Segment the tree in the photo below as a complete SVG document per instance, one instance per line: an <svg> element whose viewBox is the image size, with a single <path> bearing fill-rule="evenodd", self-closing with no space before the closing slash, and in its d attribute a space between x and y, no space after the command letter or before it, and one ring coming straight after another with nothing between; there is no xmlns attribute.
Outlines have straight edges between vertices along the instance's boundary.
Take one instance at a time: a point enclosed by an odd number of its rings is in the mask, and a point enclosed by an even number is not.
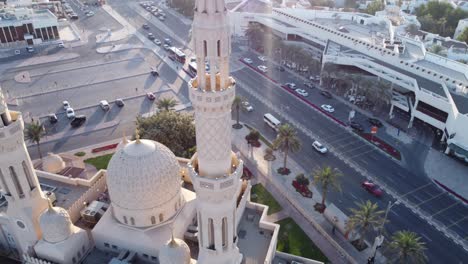
<svg viewBox="0 0 468 264"><path fill-rule="evenodd" d="M40 159L42 159L42 155L40 147L40 143L41 139L45 134L45 131L43 126L38 122L40 121L34 121L31 123L27 124L25 129L24 134L25 139L35 143L39 154Z"/></svg>
<svg viewBox="0 0 468 264"><path fill-rule="evenodd" d="M248 25L247 29L245 31L245 35L248 39L250 47L251 46L257 46L260 42L263 37L264 31L262 26L258 23L254 22L250 22Z"/></svg>
<svg viewBox="0 0 468 264"><path fill-rule="evenodd" d="M425 243L420 241L421 237L419 237L416 233L408 231L398 231L392 236L391 241L389 245L390 250L394 252L397 258L394 262L401 263L427 263L427 257L424 252L426 251Z"/></svg>
<svg viewBox="0 0 468 264"><path fill-rule="evenodd" d="M240 96L235 96L234 101L233 99L232 107L236 112L236 123L233 127L237 129L243 128L241 127L243 126L239 124L239 118L240 110L242 106L243 100Z"/></svg>
<svg viewBox="0 0 468 264"><path fill-rule="evenodd" d="M416 35L418 32L419 28L416 24L412 23L410 24L405 28L407 32L411 34L412 35Z"/></svg>
<svg viewBox="0 0 468 264"><path fill-rule="evenodd" d="M467 26L457 38L457 40L465 42L468 44L468 28Z"/></svg>
<svg viewBox="0 0 468 264"><path fill-rule="evenodd" d="M357 203L358 209L354 208L350 208L352 214L348 220L347 230L349 231L355 229L359 230L360 237L358 242L358 246L362 248L364 247L364 240L365 236L370 228L374 229L381 225L383 221L381 215L385 212L378 209L377 203L373 203L369 200L364 203Z"/></svg>
<svg viewBox="0 0 468 264"><path fill-rule="evenodd" d="M279 149L284 155L284 166L280 170L287 174L288 170L286 164L287 166L287 159L289 152L293 153L300 150L301 144L296 132L295 129L288 124L284 124L279 127L277 138L273 142L274 149Z"/></svg>
<svg viewBox="0 0 468 264"><path fill-rule="evenodd" d="M298 184L308 186L310 183L308 178L302 173L300 174L298 174L295 179Z"/></svg>
<svg viewBox="0 0 468 264"><path fill-rule="evenodd" d="M172 98L162 98L157 101L157 105L158 109L166 111L168 111L170 110L177 105L177 101L176 101Z"/></svg>
<svg viewBox="0 0 468 264"><path fill-rule="evenodd" d="M323 209L325 206L325 202L327 194L330 189L331 188L337 191L341 191L341 186L339 180L337 179L343 175L336 169L337 168L333 169L331 167L327 166L327 167L316 169L312 174L314 180L314 184L318 185L321 187L322 191L322 202Z"/></svg>
<svg viewBox="0 0 468 264"><path fill-rule="evenodd" d="M375 15L376 12L379 11L383 10L385 6L382 0L374 0L373 2L368 5L366 9L366 13L373 15Z"/></svg>
<svg viewBox="0 0 468 264"><path fill-rule="evenodd" d="M196 143L194 119L191 115L170 111L162 111L154 115L146 118L142 117L137 117L137 127L139 130L140 137L143 138L154 140L168 147L176 156L181 157L190 158L194 152Z"/></svg>
<svg viewBox="0 0 468 264"><path fill-rule="evenodd" d="M414 10L421 25L421 29L427 31L441 35L445 37L453 35L458 24L458 21L467 17L468 17L468 12L460 8L454 8L450 3L441 1L430 1L426 4L421 5Z"/></svg>
<svg viewBox="0 0 468 264"><path fill-rule="evenodd" d="M437 45L432 46L430 49L431 52L435 54L440 55L443 53L443 48L442 46L437 44Z"/></svg>

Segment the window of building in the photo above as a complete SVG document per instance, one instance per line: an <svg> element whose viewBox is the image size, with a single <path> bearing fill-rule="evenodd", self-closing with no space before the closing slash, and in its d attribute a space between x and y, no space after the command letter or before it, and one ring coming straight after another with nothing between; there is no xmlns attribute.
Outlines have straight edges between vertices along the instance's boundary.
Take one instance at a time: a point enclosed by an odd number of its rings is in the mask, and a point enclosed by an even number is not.
<svg viewBox="0 0 468 264"><path fill-rule="evenodd" d="M159 216L159 221L162 222L164 221L164 218L162 212Z"/></svg>
<svg viewBox="0 0 468 264"><path fill-rule="evenodd" d="M157 257L153 256L151 256L151 260L153 261L157 261L159 259Z"/></svg>
<svg viewBox="0 0 468 264"><path fill-rule="evenodd" d="M14 168L11 165L9 168L11 177L12 179L17 192L20 198L24 198L24 193L18 178Z"/></svg>
<svg viewBox="0 0 468 264"><path fill-rule="evenodd" d="M115 245L112 245L112 249L118 250L117 249L119 248Z"/></svg>
<svg viewBox="0 0 468 264"><path fill-rule="evenodd" d="M156 221L155 216L151 216L151 224L154 224L152 225L156 224Z"/></svg>
<svg viewBox="0 0 468 264"><path fill-rule="evenodd" d="M209 248L214 250L215 249L214 240L214 227L213 220L214 219L210 218L208 220L208 246Z"/></svg>
<svg viewBox="0 0 468 264"><path fill-rule="evenodd" d="M223 247L226 247L227 245L228 230L227 217L224 217L222 220L222 243Z"/></svg>
<svg viewBox="0 0 468 264"><path fill-rule="evenodd" d="M221 44L219 39L217 42L217 56L220 57L221 55Z"/></svg>
<svg viewBox="0 0 468 264"><path fill-rule="evenodd" d="M104 246L108 248L110 247L110 244L108 243L104 243Z"/></svg>
<svg viewBox="0 0 468 264"><path fill-rule="evenodd" d="M131 225L135 225L135 221L133 217L130 218Z"/></svg>
<svg viewBox="0 0 468 264"><path fill-rule="evenodd" d="M149 255L145 254L143 254L143 257L147 259L149 258Z"/></svg>
<svg viewBox="0 0 468 264"><path fill-rule="evenodd" d="M125 216L123 216L124 223L127 224L128 224L127 217Z"/></svg>
<svg viewBox="0 0 468 264"><path fill-rule="evenodd" d="M203 41L204 52L204 56L205 58L208 54L207 53L207 44L206 40Z"/></svg>
<svg viewBox="0 0 468 264"><path fill-rule="evenodd" d="M72 259L73 264L74 263L76 263L76 258L74 256Z"/></svg>
<svg viewBox="0 0 468 264"><path fill-rule="evenodd" d="M31 172L25 161L23 161L22 164L23 169L27 179L30 190L33 190L35 187Z"/></svg>
<svg viewBox="0 0 468 264"><path fill-rule="evenodd" d="M79 250L77 254L79 260L80 258L81 260L81 252Z"/></svg>
<svg viewBox="0 0 468 264"><path fill-rule="evenodd" d="M203 233L203 225L201 217L201 213L198 213L198 223L199 235L202 235ZM198 240L200 241L200 247L203 247L203 239Z"/></svg>

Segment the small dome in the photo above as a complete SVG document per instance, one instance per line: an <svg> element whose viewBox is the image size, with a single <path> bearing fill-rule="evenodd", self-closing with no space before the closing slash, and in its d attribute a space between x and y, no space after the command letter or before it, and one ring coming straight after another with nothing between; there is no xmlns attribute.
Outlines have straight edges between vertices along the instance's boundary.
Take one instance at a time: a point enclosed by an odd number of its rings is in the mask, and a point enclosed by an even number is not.
<svg viewBox="0 0 468 264"><path fill-rule="evenodd" d="M187 244L183 240L175 238L176 239L172 238L159 252L159 260L161 264L191 264L190 250Z"/></svg>
<svg viewBox="0 0 468 264"><path fill-rule="evenodd" d="M125 218L134 218L132 225L142 227L157 224L170 218L177 212L174 209L181 199L181 182L180 168L175 155L165 146L157 142L150 140L136 140L127 143L117 150L111 159L107 171L107 182L109 193L113 207L114 215L119 221L125 223ZM154 217L162 220L157 222L149 220Z"/></svg>
<svg viewBox="0 0 468 264"><path fill-rule="evenodd" d="M53 243L57 243L62 241L68 238L73 232L73 225L71 221L68 213L65 209L58 207L53 207L49 203L49 208L44 211L41 215L39 220L39 224L43 234L43 239L48 242Z"/></svg>
<svg viewBox="0 0 468 264"><path fill-rule="evenodd" d="M52 153L48 153L48 154L44 159L43 157L42 167L44 171L52 173L57 173L64 169L65 167L65 163L62 158L58 155Z"/></svg>

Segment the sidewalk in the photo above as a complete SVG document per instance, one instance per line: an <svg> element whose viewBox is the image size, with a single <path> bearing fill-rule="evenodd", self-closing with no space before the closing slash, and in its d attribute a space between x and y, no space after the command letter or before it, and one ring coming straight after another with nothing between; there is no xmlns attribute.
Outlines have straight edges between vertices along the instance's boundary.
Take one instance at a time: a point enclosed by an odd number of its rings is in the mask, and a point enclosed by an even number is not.
<svg viewBox="0 0 468 264"><path fill-rule="evenodd" d="M305 170L301 167L292 159L288 159L288 167L292 172L287 176L279 175L275 170L282 166L282 161L281 154L275 153L277 157L276 161L269 162L264 160L263 156L265 148L264 144L259 148L254 148L253 151L249 151L248 146L244 138L250 132L246 127L238 130L233 129L233 143L244 157L256 168L252 171L258 170L259 182L262 182L280 204L287 202L283 209L290 208L292 213L291 216L321 249L328 258L333 259L342 254L343 258L335 259L334 263L341 263L347 261L353 263L366 263L367 259L371 254L371 243L365 251L358 252L342 234L332 234L332 225L325 219L323 215L317 212L313 208L314 204L321 201L321 196L319 191L313 186L309 187L313 193L313 199L305 198L295 191L291 184L296 175L300 173L304 173ZM384 264L384 258L378 253L376 258ZM279 213L275 216L269 216L281 218ZM323 240L329 241L323 245ZM299 214L293 214L296 210Z"/></svg>

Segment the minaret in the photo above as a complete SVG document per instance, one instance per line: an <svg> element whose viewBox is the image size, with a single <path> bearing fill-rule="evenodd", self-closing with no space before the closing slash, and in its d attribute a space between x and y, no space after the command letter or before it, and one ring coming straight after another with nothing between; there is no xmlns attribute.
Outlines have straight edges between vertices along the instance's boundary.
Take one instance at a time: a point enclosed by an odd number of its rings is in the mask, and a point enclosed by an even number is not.
<svg viewBox="0 0 468 264"><path fill-rule="evenodd" d="M231 108L235 93L235 81L229 74L229 60L231 47L228 18L224 0L196 0L192 33L197 65L198 76L189 82L189 94L195 113L197 152L192 158L189 164L189 170L194 188L197 194L198 233L199 251L198 263L205 264L239 264L242 260L242 255L237 247L237 199L240 192L243 163L231 150ZM209 72L205 72L205 61L209 62L210 66Z"/></svg>
<svg viewBox="0 0 468 264"><path fill-rule="evenodd" d="M10 243L10 247L17 250L20 256L27 254L34 256L33 247L41 237L41 233L38 221L39 215L47 208L48 204L47 200L41 190L37 177L24 141L24 137L23 133L24 125L20 112L9 111L0 88L0 186L7 201L8 205L6 213L10 221L6 234L14 239L15 243Z"/></svg>

